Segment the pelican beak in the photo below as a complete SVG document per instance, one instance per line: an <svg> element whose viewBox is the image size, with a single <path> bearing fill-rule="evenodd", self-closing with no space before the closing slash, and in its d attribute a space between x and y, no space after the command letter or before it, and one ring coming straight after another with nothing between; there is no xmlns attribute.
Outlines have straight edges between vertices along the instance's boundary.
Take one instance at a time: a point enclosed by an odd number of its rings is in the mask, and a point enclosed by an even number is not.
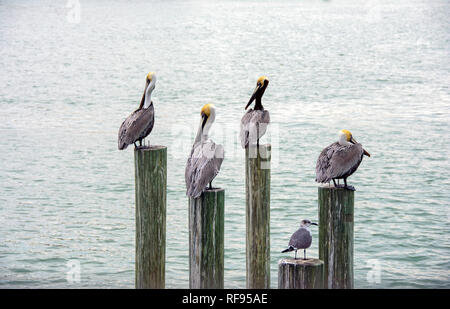
<svg viewBox="0 0 450 309"><path fill-rule="evenodd" d="M255 99L258 92L262 87L262 85L261 84L257 84L256 88L255 88L253 93L247 105L246 104L245 111L249 106Z"/></svg>
<svg viewBox="0 0 450 309"><path fill-rule="evenodd" d="M313 225L318 226L318 224L313 222L310 224Z"/></svg>
<svg viewBox="0 0 450 309"><path fill-rule="evenodd" d="M146 83L143 95L141 100L140 107L141 109L144 104L145 98L145 94L150 83L150 81L147 77L146 82Z"/></svg>
<svg viewBox="0 0 450 309"><path fill-rule="evenodd" d="M205 113L203 113L201 114L202 120L202 131L207 121L208 117Z"/></svg>
<svg viewBox="0 0 450 309"><path fill-rule="evenodd" d="M364 148L363 150L363 155L365 155L369 157L370 157L370 153L368 153ZM350 141L352 144L356 144L357 142L352 136Z"/></svg>

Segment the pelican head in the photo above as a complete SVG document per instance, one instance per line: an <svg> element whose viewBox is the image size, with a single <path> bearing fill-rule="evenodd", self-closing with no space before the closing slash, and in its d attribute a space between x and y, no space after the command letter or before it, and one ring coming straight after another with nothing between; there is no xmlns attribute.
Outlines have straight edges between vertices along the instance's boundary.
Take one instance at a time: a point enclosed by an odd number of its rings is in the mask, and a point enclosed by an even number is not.
<svg viewBox="0 0 450 309"><path fill-rule="evenodd" d="M146 82L143 96L141 100L141 103L140 108L148 108L151 102L151 94L155 87L156 80L157 80L156 76L154 72L151 72L147 74L146 78Z"/></svg>
<svg viewBox="0 0 450 309"><path fill-rule="evenodd" d="M338 143L343 146L354 144L358 143L357 142L353 137L351 132L347 130L343 129L344 130L340 130L338 135L339 137ZM370 157L370 155L367 151L363 149L365 155L369 157Z"/></svg>
<svg viewBox="0 0 450 309"><path fill-rule="evenodd" d="M212 104L207 104L202 107L200 114L202 118L202 124L201 126L203 131L207 123L208 125L209 123L208 130L209 128L209 127L215 119L215 106Z"/></svg>
<svg viewBox="0 0 450 309"><path fill-rule="evenodd" d="M258 78L256 87L253 92L253 93L248 103L245 108L246 110L252 102L256 99L261 99L269 83L269 79L265 76L262 76Z"/></svg>
<svg viewBox="0 0 450 309"><path fill-rule="evenodd" d="M312 225L314 225L318 226L318 224L310 221L311 220L305 219L303 221L302 219L300 226L302 227L306 227L306 228Z"/></svg>
<svg viewBox="0 0 450 309"><path fill-rule="evenodd" d="M156 82L157 78L155 73L153 72L149 72L146 77L146 84L147 86L152 83L153 84L153 88Z"/></svg>

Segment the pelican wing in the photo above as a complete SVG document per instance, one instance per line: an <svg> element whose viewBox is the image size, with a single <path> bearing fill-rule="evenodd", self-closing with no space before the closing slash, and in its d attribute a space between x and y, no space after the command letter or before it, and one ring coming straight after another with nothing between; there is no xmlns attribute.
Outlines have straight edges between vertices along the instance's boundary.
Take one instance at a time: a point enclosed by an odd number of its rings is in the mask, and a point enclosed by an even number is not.
<svg viewBox="0 0 450 309"><path fill-rule="evenodd" d="M217 145L211 141L201 142L194 144L191 154L187 162L185 173L186 188L187 188L186 194L194 198L199 197L208 184L217 176L224 158L224 150L222 145Z"/></svg>
<svg viewBox="0 0 450 309"><path fill-rule="evenodd" d="M296 249L304 249L309 248L312 242L312 237L311 232L304 228L300 228L292 235L289 242L289 246L291 246L295 248Z"/></svg>
<svg viewBox="0 0 450 309"><path fill-rule="evenodd" d="M270 121L270 116L268 110L255 110L251 109L246 113L245 113L241 120L241 129L240 133L241 147L246 148L249 144L256 144L257 140L262 137L265 133L268 125Z"/></svg>
<svg viewBox="0 0 450 309"><path fill-rule="evenodd" d="M119 130L118 137L118 148L121 150L127 148L127 146L135 142L140 139L145 138L151 131L153 127L154 121L154 108L152 103L147 109L139 109L135 111L129 116L125 119L121 126Z"/></svg>
<svg viewBox="0 0 450 309"><path fill-rule="evenodd" d="M357 143L349 146L342 146L336 142L325 148L319 156L316 166L316 181L321 183L330 181L334 178L339 178L353 173L358 167L362 160L363 153L364 151L361 144Z"/></svg>

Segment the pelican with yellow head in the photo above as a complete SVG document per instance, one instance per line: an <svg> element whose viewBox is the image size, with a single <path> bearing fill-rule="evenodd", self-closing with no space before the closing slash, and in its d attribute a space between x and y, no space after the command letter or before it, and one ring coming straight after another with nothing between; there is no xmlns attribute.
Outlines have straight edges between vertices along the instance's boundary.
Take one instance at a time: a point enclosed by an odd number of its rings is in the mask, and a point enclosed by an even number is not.
<svg viewBox="0 0 450 309"><path fill-rule="evenodd" d="M200 111L200 123L185 170L186 195L190 197L196 198L200 197L202 193L206 188L209 185L208 189L212 189L212 182L219 172L222 163L224 158L224 149L222 145L215 144L209 137L209 132L213 122L215 121L216 113L216 107L212 104L205 104Z"/></svg>
<svg viewBox="0 0 450 309"><path fill-rule="evenodd" d="M246 110L255 100L255 105L253 109L249 109L244 115L241 120L241 129L240 134L241 144L242 148L246 148L250 145L255 145L259 146L259 140L265 133L268 125L270 121L270 116L268 111L264 109L261 100L264 93L269 83L269 79L265 76L260 76L257 81L257 84L250 99L245 107Z"/></svg>
<svg viewBox="0 0 450 309"><path fill-rule="evenodd" d="M155 84L157 79L155 73L151 72L147 74L144 92L139 107L134 112L125 119L120 127L118 135L118 149L121 150L126 149L130 144L134 144L136 150L142 147L142 140L148 136L152 130L154 125L154 110L153 103L151 99L151 95L155 87ZM139 141L139 147L135 144Z"/></svg>
<svg viewBox="0 0 450 309"><path fill-rule="evenodd" d="M358 168L362 160L364 155L370 157L370 155L353 137L351 132L347 130L340 130L338 134L338 141L328 146L320 154L316 166L316 182L321 183L328 183L332 180L335 187L343 187L336 183L335 180L344 179L344 189L355 190L353 186L347 186L347 178L353 174Z"/></svg>

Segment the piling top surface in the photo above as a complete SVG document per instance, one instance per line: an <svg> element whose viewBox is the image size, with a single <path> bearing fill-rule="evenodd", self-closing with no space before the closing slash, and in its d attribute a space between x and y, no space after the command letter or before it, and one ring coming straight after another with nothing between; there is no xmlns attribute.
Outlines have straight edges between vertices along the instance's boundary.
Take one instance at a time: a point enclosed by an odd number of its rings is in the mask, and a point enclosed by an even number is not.
<svg viewBox="0 0 450 309"><path fill-rule="evenodd" d="M140 148L135 150L138 151L152 151L159 150L167 148L166 146L160 145L152 145L148 146L143 146Z"/></svg>
<svg viewBox="0 0 450 309"><path fill-rule="evenodd" d="M220 188L214 188L210 189L206 189L205 188L204 193L214 193L224 191L224 189Z"/></svg>
<svg viewBox="0 0 450 309"><path fill-rule="evenodd" d="M288 264L306 266L318 266L323 264L325 263L321 260L317 259L311 259L313 258L308 259L296 258L298 259L290 258L284 258L280 260L278 264L280 265L283 264Z"/></svg>
<svg viewBox="0 0 450 309"><path fill-rule="evenodd" d="M318 188L324 189L337 190L343 190L352 191L343 187L336 187L332 184L326 183L319 183L318 186Z"/></svg>

